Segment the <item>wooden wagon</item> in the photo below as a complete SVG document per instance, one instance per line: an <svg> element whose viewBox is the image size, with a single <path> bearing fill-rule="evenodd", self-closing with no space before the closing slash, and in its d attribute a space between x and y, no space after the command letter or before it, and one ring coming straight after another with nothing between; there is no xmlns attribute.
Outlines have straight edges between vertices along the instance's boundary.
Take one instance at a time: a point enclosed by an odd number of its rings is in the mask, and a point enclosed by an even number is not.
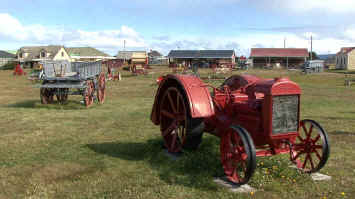
<svg viewBox="0 0 355 199"><path fill-rule="evenodd" d="M105 99L105 86L106 82L105 75L103 71L101 61L95 62L79 62L57 61L47 61L40 63L43 65L44 73L41 79L43 83L39 86L40 90L40 96L42 104L48 104L54 102L54 97L55 95L59 103L64 103L68 100L68 95L83 95L83 101L86 107L91 106L95 100L102 104Z"/></svg>

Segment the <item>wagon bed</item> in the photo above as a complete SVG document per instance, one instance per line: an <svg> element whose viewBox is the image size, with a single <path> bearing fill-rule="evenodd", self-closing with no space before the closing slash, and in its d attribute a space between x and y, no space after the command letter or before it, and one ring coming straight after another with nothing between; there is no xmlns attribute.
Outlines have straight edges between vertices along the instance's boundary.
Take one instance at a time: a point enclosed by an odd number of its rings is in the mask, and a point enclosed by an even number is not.
<svg viewBox="0 0 355 199"><path fill-rule="evenodd" d="M92 105L93 101L97 99L100 103L104 103L105 93L105 76L103 72L102 65L101 61L93 62L79 62L57 61L47 61L39 63L43 66L44 73L41 79L43 84L37 86L40 88L40 92L41 102L44 104L53 103L55 95L60 103L64 103L68 100L68 95L83 95L85 105L88 106Z"/></svg>

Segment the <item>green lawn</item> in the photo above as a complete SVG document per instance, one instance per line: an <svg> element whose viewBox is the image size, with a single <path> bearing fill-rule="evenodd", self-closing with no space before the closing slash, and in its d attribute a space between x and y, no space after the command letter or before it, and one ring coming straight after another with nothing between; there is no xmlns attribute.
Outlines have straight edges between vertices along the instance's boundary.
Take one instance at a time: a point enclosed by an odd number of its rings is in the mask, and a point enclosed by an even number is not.
<svg viewBox="0 0 355 199"><path fill-rule="evenodd" d="M172 160L166 156L161 146L162 140L158 126L153 125L149 118L157 86L154 79L170 71L155 67L150 75L142 76L131 76L127 73L123 74L123 80L119 82L109 81L107 87L107 98L103 105L95 104L87 109L80 102L81 98L77 96L70 96L68 105L55 104L41 105L39 98L39 90L25 77L13 77L11 71L0 71L0 198L166 198L338 198L355 198L355 87L344 88L344 74L328 73L308 75L302 75L296 72L256 70L247 72L262 77L288 76L303 88L301 112L302 117L316 120L327 130L331 144L331 154L328 162L321 172L333 176L331 181L313 182L309 176L289 167L288 155L263 158L258 158L258 165L256 171L249 184L258 190L255 194L234 194L212 182L215 177L224 176L219 154L219 139L205 133L201 147L196 151L186 151L180 159ZM222 81L209 81L213 85L219 85ZM201 75L206 75L207 71L203 70Z"/></svg>

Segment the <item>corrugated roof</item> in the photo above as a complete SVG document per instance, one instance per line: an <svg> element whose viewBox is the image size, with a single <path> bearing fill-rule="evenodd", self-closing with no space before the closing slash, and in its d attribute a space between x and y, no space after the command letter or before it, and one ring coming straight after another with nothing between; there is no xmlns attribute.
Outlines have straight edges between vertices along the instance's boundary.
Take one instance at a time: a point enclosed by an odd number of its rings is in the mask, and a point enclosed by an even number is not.
<svg viewBox="0 0 355 199"><path fill-rule="evenodd" d="M305 48L252 48L251 51L250 57L309 57L309 54L307 49Z"/></svg>
<svg viewBox="0 0 355 199"><path fill-rule="evenodd" d="M67 47L69 48L65 48L69 55L71 56L75 56L92 57L109 57L111 56L107 54L94 48L90 47Z"/></svg>
<svg viewBox="0 0 355 199"><path fill-rule="evenodd" d="M171 50L168 55L168 57L173 58L231 58L234 54L234 50Z"/></svg>
<svg viewBox="0 0 355 199"><path fill-rule="evenodd" d="M118 59L131 59L134 52L135 53L146 53L146 51L119 51L116 57Z"/></svg>
<svg viewBox="0 0 355 199"><path fill-rule="evenodd" d="M16 56L16 55L9 53L5 51L0 50L0 58L15 58Z"/></svg>

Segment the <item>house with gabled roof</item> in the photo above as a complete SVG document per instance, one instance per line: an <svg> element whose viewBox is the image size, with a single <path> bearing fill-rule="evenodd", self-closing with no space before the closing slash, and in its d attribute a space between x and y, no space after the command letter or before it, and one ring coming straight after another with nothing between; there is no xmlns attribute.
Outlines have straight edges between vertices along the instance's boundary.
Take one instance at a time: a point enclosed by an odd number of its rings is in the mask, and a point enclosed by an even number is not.
<svg viewBox="0 0 355 199"><path fill-rule="evenodd" d="M95 48L89 47L68 47L66 49L71 58L72 61L89 61L87 62L95 61L113 59L115 59L115 57L109 55Z"/></svg>
<svg viewBox="0 0 355 199"><path fill-rule="evenodd" d="M26 46L22 47L17 51L16 55L17 61L18 61L25 67L32 67L37 63L41 61L51 60L52 61L61 60L65 60L70 61L71 59L66 50L64 46L54 45L51 45L47 46Z"/></svg>
<svg viewBox="0 0 355 199"><path fill-rule="evenodd" d="M344 47L336 54L335 61L336 65L336 69L351 70L355 70L355 47Z"/></svg>
<svg viewBox="0 0 355 199"><path fill-rule="evenodd" d="M303 65L309 56L309 54L307 48L251 48L251 53L249 58L252 59L252 63L253 67L262 67L266 66L273 67L273 66L280 67L282 66L286 68L291 67L299 67Z"/></svg>

